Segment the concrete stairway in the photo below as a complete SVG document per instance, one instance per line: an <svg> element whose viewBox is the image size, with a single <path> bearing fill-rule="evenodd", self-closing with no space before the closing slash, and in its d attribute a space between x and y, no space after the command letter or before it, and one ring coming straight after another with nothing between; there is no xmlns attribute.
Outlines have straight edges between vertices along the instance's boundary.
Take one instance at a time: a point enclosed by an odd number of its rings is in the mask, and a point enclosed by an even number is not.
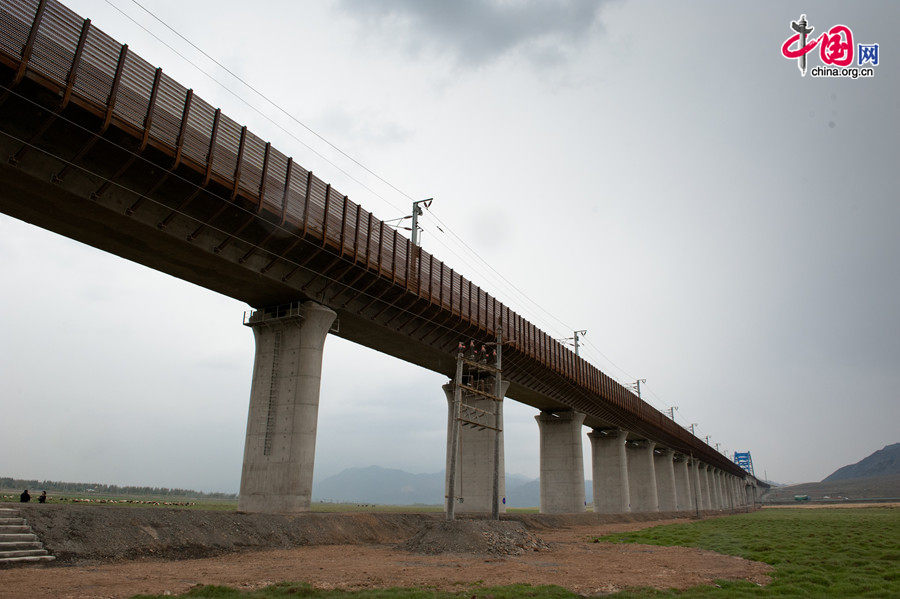
<svg viewBox="0 0 900 599"><path fill-rule="evenodd" d="M15 564L49 562L56 558L49 554L27 523L25 519L21 517L18 510L9 508L0 508L0 566Z"/></svg>

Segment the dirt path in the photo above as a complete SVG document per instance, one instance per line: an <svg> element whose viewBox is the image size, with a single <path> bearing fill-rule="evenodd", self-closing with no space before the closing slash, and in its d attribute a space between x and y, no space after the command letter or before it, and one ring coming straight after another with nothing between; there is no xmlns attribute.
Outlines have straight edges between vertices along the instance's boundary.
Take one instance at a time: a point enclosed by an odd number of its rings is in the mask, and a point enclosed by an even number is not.
<svg viewBox="0 0 900 599"><path fill-rule="evenodd" d="M433 585L440 589L459 590L471 584L502 585L515 583L556 584L584 594L610 592L629 586L643 586L684 588L723 579L746 579L763 584L768 582L769 565L689 548L591 543L593 535L632 530L675 521L665 521L584 526L539 533L551 546L551 550L504 558L489 558L466 555L425 556L407 553L386 545L333 545L239 553L217 557L174 561L142 560L112 563L0 570L0 598L39 598L127 597L140 593L181 593L198 584L220 584L243 588L255 588L282 581L306 581L318 587L352 589L378 587Z"/></svg>

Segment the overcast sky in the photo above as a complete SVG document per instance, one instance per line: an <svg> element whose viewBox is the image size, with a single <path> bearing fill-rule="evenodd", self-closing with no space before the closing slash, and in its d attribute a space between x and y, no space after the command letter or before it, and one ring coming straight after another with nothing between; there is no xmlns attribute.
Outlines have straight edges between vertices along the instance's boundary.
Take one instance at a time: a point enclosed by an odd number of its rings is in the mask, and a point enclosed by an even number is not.
<svg viewBox="0 0 900 599"><path fill-rule="evenodd" d="M571 335L570 327L588 329L585 357L617 379L647 378L645 397L660 409L677 405L676 419L729 450L751 450L758 473L780 482L816 480L900 438L900 219L898 149L900 142L900 52L895 44L900 5L894 2L563 2L393 1L279 2L141 0L170 25L332 142L414 198L435 197L434 213L527 297L508 287L425 214L425 247L558 337ZM237 491L240 475L253 354L252 332L241 324L244 304L0 214L0 475ZM444 467L446 408L441 376L334 337L325 349L315 478L370 464L432 473ZM364 205L383 219L406 215L408 200L357 167L238 83L127 0L109 0L293 134L286 134L101 0L69 0L73 9ZM872 79L805 79L779 49L802 11L818 34L839 23L851 27L856 43L880 43L881 61ZM506 402L506 470L538 476L538 432L531 407ZM355 178L351 179L301 144L307 144Z"/></svg>

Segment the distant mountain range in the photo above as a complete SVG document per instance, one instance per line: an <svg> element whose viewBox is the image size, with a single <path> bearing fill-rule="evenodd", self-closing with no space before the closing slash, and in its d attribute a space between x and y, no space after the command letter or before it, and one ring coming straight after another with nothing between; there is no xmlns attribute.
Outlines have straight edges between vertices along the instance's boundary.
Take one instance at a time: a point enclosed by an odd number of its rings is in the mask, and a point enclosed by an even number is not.
<svg viewBox="0 0 900 599"><path fill-rule="evenodd" d="M401 470L370 466L369 467L351 468L317 482L313 487L313 500L356 503L369 503L389 505L413 505L417 504L438 505L443 503L445 478L444 472L421 474L413 474ZM506 473L507 507L535 507L539 505L539 480L521 475ZM586 498L591 498L591 482L586 480Z"/></svg>
<svg viewBox="0 0 900 599"><path fill-rule="evenodd" d="M832 482L842 480L869 477L895 475L900 474L900 443L895 443L875 452L857 463L841 467L821 482Z"/></svg>
<svg viewBox="0 0 900 599"><path fill-rule="evenodd" d="M442 504L444 493L444 473L414 474L400 470L370 466L349 468L335 475L322 480L313 485L313 500L355 503L368 503L398 505L431 504Z"/></svg>
<svg viewBox="0 0 900 599"><path fill-rule="evenodd" d="M796 495L808 495L811 500L833 500L838 499L861 500L883 499L894 500L900 496L900 443L895 443L875 452L857 463L840 468L820 482L805 483L774 487L764 495L763 500L772 502L792 501Z"/></svg>
<svg viewBox="0 0 900 599"><path fill-rule="evenodd" d="M812 501L841 499L856 500L867 500L880 499L893 501L900 497L900 473L890 475L865 477L831 481L816 482L774 487L764 495L763 500L767 502L793 501L795 495L808 495Z"/></svg>
<svg viewBox="0 0 900 599"><path fill-rule="evenodd" d="M507 481L507 505L511 507L538 507L540 503L540 483L539 479L532 479L512 487ZM586 479L585 484L585 498L588 503L592 503L592 481Z"/></svg>

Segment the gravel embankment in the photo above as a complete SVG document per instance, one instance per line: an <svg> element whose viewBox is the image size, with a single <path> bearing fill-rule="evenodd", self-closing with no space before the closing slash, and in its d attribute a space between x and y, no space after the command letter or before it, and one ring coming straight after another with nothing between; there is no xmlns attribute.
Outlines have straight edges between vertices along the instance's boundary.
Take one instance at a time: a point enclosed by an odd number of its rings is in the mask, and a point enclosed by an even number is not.
<svg viewBox="0 0 900 599"><path fill-rule="evenodd" d="M69 504L26 505L9 503L2 506L18 508L46 547L62 564L83 561L112 561L145 557L176 558L196 558L249 550L294 548L310 545L398 545L419 536L417 552L432 546L435 551L460 551L466 553L505 553L515 547L531 549L539 545L539 539L532 534L569 527L658 520L676 517L672 513L604 515L590 513L566 515L506 514L503 522L489 522L480 539L463 534L454 538L435 536L440 529L429 525L443 522L443 513L308 513L294 516L164 508L73 505ZM463 516L459 522L473 522L473 518Z"/></svg>

